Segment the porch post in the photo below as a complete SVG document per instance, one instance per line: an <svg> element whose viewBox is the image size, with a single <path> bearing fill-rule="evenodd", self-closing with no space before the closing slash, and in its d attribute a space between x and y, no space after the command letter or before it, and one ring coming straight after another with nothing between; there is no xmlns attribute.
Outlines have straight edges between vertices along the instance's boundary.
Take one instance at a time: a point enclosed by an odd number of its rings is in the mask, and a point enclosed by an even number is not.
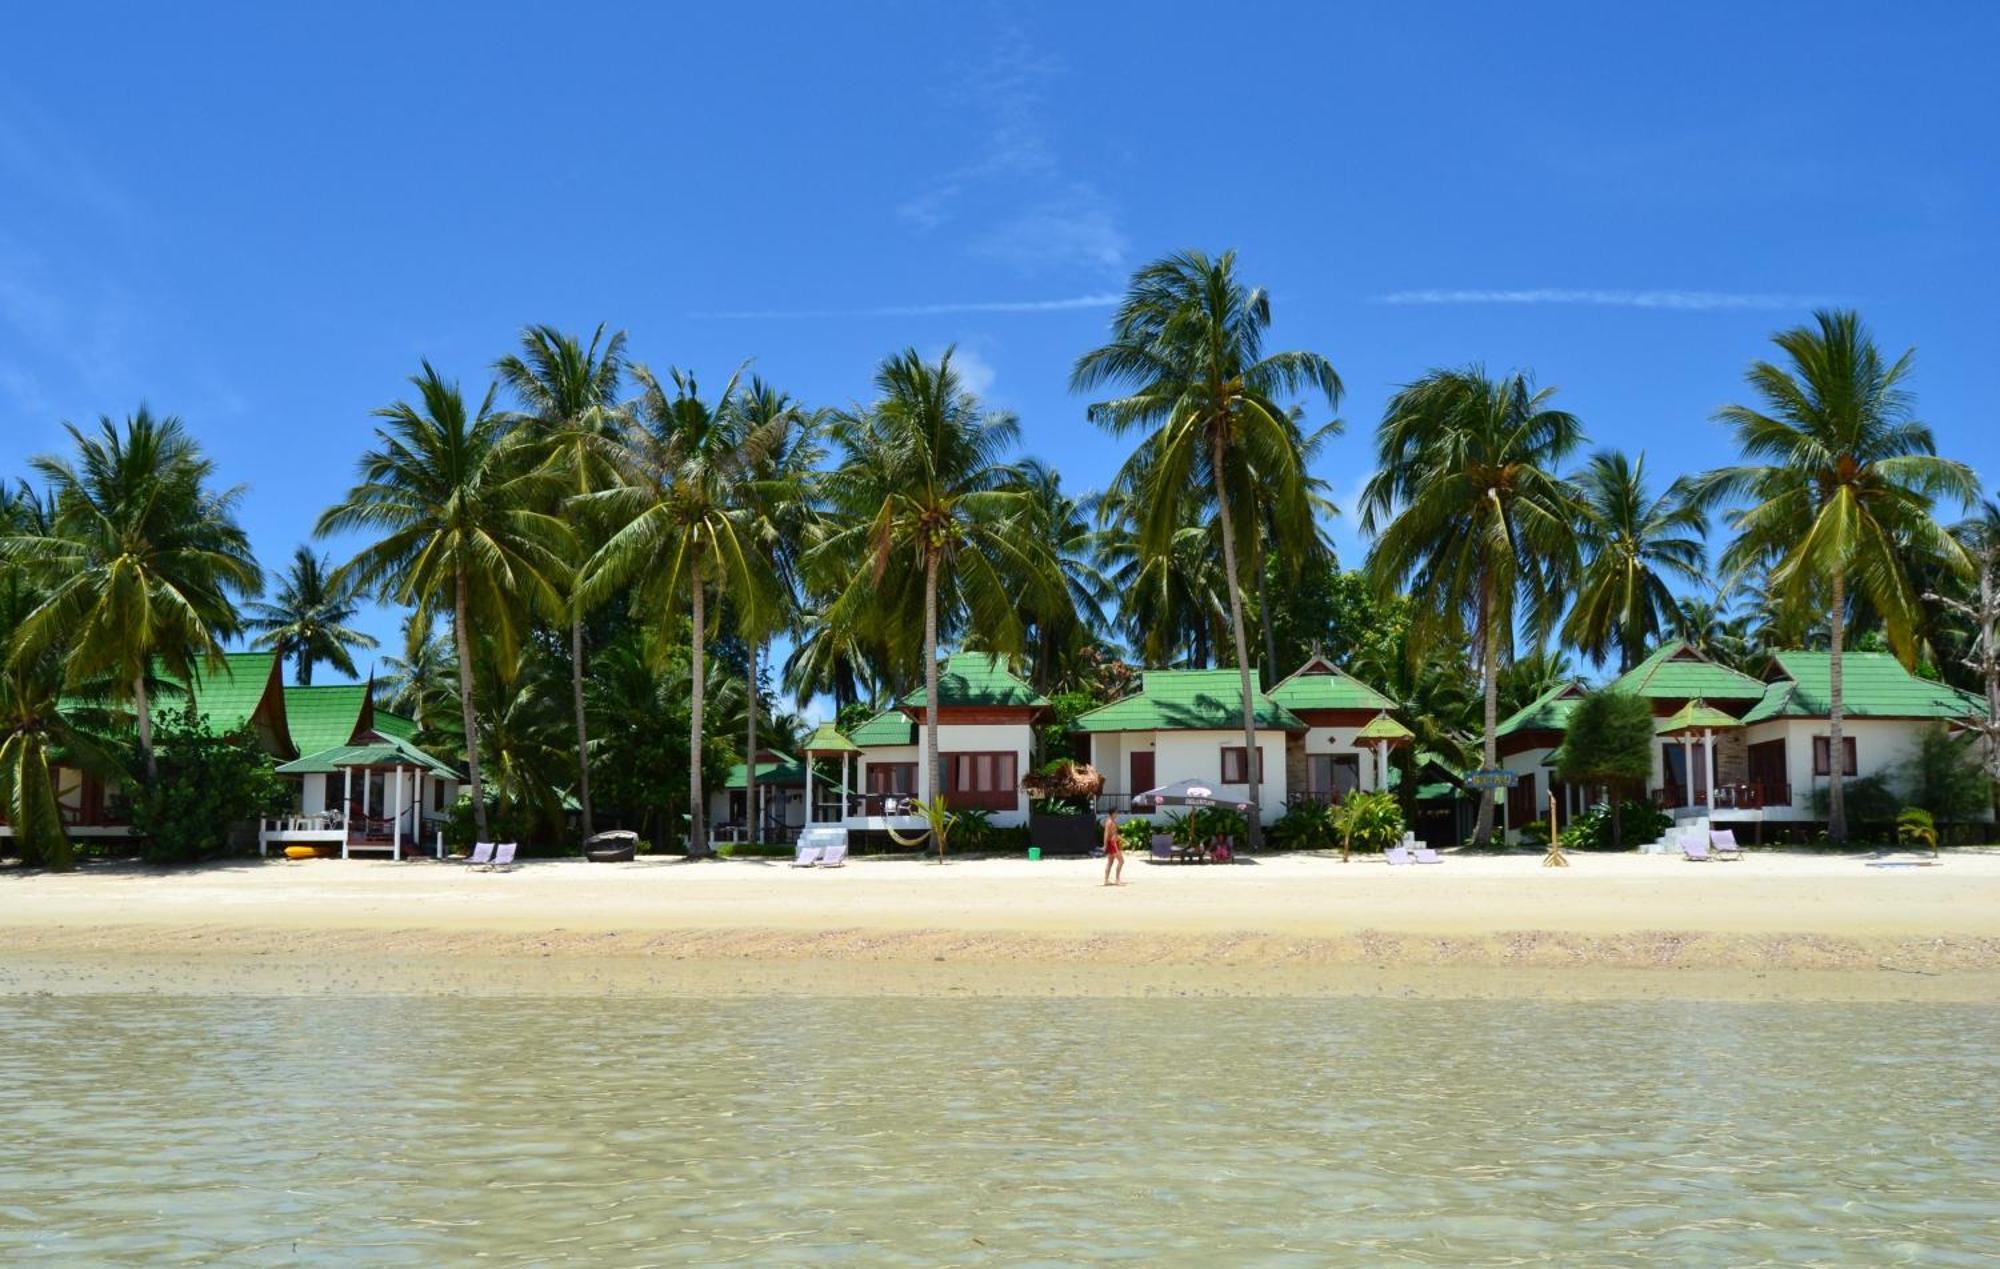
<svg viewBox="0 0 2000 1269"><path fill-rule="evenodd" d="M1711 729L1704 732L1704 762L1708 792L1708 805L1712 814L1715 807L1715 783L1716 777L1714 751L1714 731Z"/></svg>
<svg viewBox="0 0 2000 1269"><path fill-rule="evenodd" d="M390 799L392 810L392 860L400 862L401 850L403 798L403 768L399 765L392 769L394 784L394 791Z"/></svg>
<svg viewBox="0 0 2000 1269"><path fill-rule="evenodd" d="M1386 791L1388 787L1388 743L1386 739L1377 741L1376 792Z"/></svg>
<svg viewBox="0 0 2000 1269"><path fill-rule="evenodd" d="M1693 739L1691 733L1684 733L1681 738L1684 760L1683 766L1684 784L1684 807L1691 811L1695 809L1693 754Z"/></svg>
<svg viewBox="0 0 2000 1269"><path fill-rule="evenodd" d="M341 856L343 860L350 858L349 849L353 831L352 827L353 811L352 786L353 766L342 767L343 773L343 799L341 821L343 835L341 849Z"/></svg>
<svg viewBox="0 0 2000 1269"><path fill-rule="evenodd" d="M813 822L813 799L814 785L813 762L812 754L808 752L805 756L806 771L805 776L805 793L806 803L805 822L808 829Z"/></svg>

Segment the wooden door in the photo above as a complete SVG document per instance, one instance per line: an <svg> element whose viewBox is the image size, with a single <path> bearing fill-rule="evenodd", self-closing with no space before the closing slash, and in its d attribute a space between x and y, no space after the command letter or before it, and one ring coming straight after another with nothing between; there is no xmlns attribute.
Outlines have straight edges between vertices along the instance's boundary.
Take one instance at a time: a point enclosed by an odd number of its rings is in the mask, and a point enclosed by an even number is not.
<svg viewBox="0 0 2000 1269"><path fill-rule="evenodd" d="M1153 750L1132 751L1129 757L1130 771L1130 788L1125 793L1129 797L1156 787L1156 754Z"/></svg>

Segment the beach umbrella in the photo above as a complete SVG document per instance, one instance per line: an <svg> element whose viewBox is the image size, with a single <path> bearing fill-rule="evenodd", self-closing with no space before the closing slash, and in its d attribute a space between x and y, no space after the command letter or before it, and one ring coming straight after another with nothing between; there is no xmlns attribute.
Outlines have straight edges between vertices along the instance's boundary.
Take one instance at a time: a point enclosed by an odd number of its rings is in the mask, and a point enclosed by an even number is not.
<svg viewBox="0 0 2000 1269"><path fill-rule="evenodd" d="M1167 784L1133 795L1131 801L1133 806L1143 810L1170 806L1207 807L1221 806L1245 813L1253 809L1252 804L1246 800L1219 797L1209 782L1185 779Z"/></svg>

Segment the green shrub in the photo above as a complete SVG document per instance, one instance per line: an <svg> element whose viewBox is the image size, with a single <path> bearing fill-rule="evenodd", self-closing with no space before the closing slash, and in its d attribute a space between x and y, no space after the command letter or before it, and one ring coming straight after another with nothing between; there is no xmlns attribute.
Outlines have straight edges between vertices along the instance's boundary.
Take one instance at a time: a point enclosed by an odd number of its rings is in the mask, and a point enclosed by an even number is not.
<svg viewBox="0 0 2000 1269"><path fill-rule="evenodd" d="M1907 847L1929 850L1934 856L1938 853L1939 835L1934 818L1930 812L1920 807L1906 807L1898 815L1896 825L1898 842Z"/></svg>
<svg viewBox="0 0 2000 1269"><path fill-rule="evenodd" d="M1405 830L1405 824L1400 803L1391 792L1349 793L1336 809L1336 825L1345 851L1381 852L1400 841Z"/></svg>
<svg viewBox="0 0 2000 1269"><path fill-rule="evenodd" d="M1977 738L1971 734L1954 735L1941 724L1933 724L1920 731L1916 749L1900 770L1912 806L1928 811L1935 820L1964 821L1980 816L1992 803L1992 783L1976 749Z"/></svg>
<svg viewBox="0 0 2000 1269"><path fill-rule="evenodd" d="M1673 817L1650 803L1627 798L1619 807L1623 841L1614 838L1611 803L1599 803L1573 818L1562 830L1560 839L1564 850L1605 851L1634 848L1660 839L1673 824ZM1547 845L1546 828L1539 844Z"/></svg>
<svg viewBox="0 0 2000 1269"><path fill-rule="evenodd" d="M1156 830L1155 826L1148 820L1134 816L1122 821L1118 827L1123 850L1144 853L1150 851L1150 841Z"/></svg>
<svg viewBox="0 0 2000 1269"><path fill-rule="evenodd" d="M291 804L291 789L275 772L254 731L247 726L222 735L210 734L205 716L196 713L191 702L185 710L163 716L155 725L153 742L158 778L136 783L124 800L134 836L143 842L143 857L152 864L188 863L221 855L229 849L231 830L247 822L283 812Z"/></svg>
<svg viewBox="0 0 2000 1269"><path fill-rule="evenodd" d="M1903 804L1883 774L1843 780L1843 799L1845 815L1850 825L1867 825L1885 828L1894 822ZM1830 810L1830 794L1827 786L1822 784L1813 789L1812 804L1815 816L1823 819L1828 817Z"/></svg>
<svg viewBox="0 0 2000 1269"><path fill-rule="evenodd" d="M1337 809L1331 804L1318 801L1306 801L1292 805L1273 827L1271 835L1274 845L1287 850L1320 850L1331 849L1339 844L1338 817Z"/></svg>

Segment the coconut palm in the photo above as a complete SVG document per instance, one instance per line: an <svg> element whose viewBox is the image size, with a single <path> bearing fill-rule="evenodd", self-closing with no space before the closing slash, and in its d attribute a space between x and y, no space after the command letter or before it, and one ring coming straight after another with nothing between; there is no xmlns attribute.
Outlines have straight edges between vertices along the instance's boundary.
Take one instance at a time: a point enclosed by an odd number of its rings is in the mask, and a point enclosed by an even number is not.
<svg viewBox="0 0 2000 1269"><path fill-rule="evenodd" d="M1118 633L1150 665L1184 664L1190 668L1210 668L1216 648L1228 639L1229 610L1215 522L1204 518L1192 499L1184 510L1189 519L1177 528L1161 549L1148 549L1138 523L1141 502L1136 493L1115 486L1096 498L1099 529L1096 544L1111 593L1118 595Z"/></svg>
<svg viewBox="0 0 2000 1269"><path fill-rule="evenodd" d="M472 627L473 621L502 654L512 652L530 615L567 615L561 584L574 539L564 522L541 509L548 501L546 474L526 470L511 419L493 410L493 387L471 411L456 383L445 380L427 360L411 382L418 390L417 402L400 400L378 411L377 447L361 458L359 482L317 521L319 535L359 530L380 535L337 572L337 582L381 593L426 615L448 606L455 649L467 770L477 832L487 836L486 802L479 763L479 728L473 682Z"/></svg>
<svg viewBox="0 0 2000 1269"><path fill-rule="evenodd" d="M403 624L404 645L401 655L385 658L383 675L378 681L390 710L413 718L419 731L427 730L436 722L439 705L457 671L451 640L435 634L430 613L421 609L411 612Z"/></svg>
<svg viewBox="0 0 2000 1269"><path fill-rule="evenodd" d="M694 376L674 369L665 385L642 365L632 371L642 391L615 439L601 447L616 474L610 487L584 499L621 525L586 562L578 597L594 605L629 585L635 602L665 622L687 612L691 630L690 797L689 855L696 858L708 853L702 765L706 686L706 642L711 630L710 600L726 594L741 621L758 624L777 603L778 581L769 556L761 547L754 515L741 502L741 486L781 439L777 426L753 427L735 401L738 379L732 376L717 399L703 401Z"/></svg>
<svg viewBox="0 0 2000 1269"><path fill-rule="evenodd" d="M540 452L540 460L560 478L550 487L562 503L602 489L611 477L599 442L615 434L621 380L625 370L625 332L616 332L606 342L604 325L599 324L588 344L549 325L533 325L522 332L520 352L501 357L494 371L521 403L527 432ZM585 649L584 608L576 601L574 569L564 583L569 598L570 684L576 746L577 792L583 837L594 834L584 684ZM571 525L579 535L580 556L596 546L595 525L579 515Z"/></svg>
<svg viewBox="0 0 2000 1269"><path fill-rule="evenodd" d="M1963 546L1931 515L1939 496L1969 505L1978 495L1978 480L1965 464L1938 457L1931 429L1916 418L1907 382L1914 350L1887 362L1854 311L1821 310L1809 324L1773 336L1786 364L1755 361L1745 377L1760 404L1724 406L1715 418L1733 429L1745 463L1706 474L1696 486L1703 503L1741 502L1726 518L1736 537L1720 559L1726 577L1762 568L1767 591L1782 613L1827 617L1830 661L1828 829L1830 839L1844 842L1842 658L1851 599L1864 599L1878 617L1889 645L1906 664L1914 664L1922 616L1919 591L1911 582L1911 560L1925 558L1963 575L1972 568Z"/></svg>
<svg viewBox="0 0 2000 1269"><path fill-rule="evenodd" d="M277 652L280 659L294 659L298 684L310 685L314 663L324 661L350 678L359 676L351 650L378 647L375 638L348 625L359 608L350 589L332 585L333 566L330 559L303 546L298 546L275 603L260 602L250 603L246 629L258 635L252 646Z"/></svg>
<svg viewBox="0 0 2000 1269"><path fill-rule="evenodd" d="M1081 357L1072 371L1071 390L1087 392L1115 384L1125 387L1128 395L1091 404L1088 417L1116 435L1143 432L1142 443L1127 464L1142 505L1140 544L1148 556L1164 555L1186 522L1185 503L1191 498L1207 501L1219 529L1234 652L1239 670L1246 752L1256 752L1254 701L1238 543L1256 523L1254 495L1273 505L1279 524L1306 526L1313 523L1311 492L1290 403L1280 399L1316 391L1334 407L1343 388L1328 359L1311 352L1265 352L1264 341L1271 315L1268 295L1238 280L1233 251L1213 258L1187 250L1139 269L1112 319L1112 342ZM1261 820L1253 814L1248 827L1250 849L1261 844ZM1254 761L1247 772L1248 799L1256 803L1258 774Z"/></svg>
<svg viewBox="0 0 2000 1269"><path fill-rule="evenodd" d="M29 660L54 647L60 650L65 687L108 680L113 702L130 707L148 779L156 776L149 686L156 670L187 683L200 663L219 667L224 642L242 628L234 598L259 593L263 578L235 516L241 489L211 490L212 465L175 417L156 419L143 406L120 427L104 417L94 437L66 424L76 449L76 462L45 455L31 461L54 495L54 517L46 532L15 533L0 544L0 556L24 566L45 588L39 603L21 619L13 634L11 656Z"/></svg>
<svg viewBox="0 0 2000 1269"><path fill-rule="evenodd" d="M1021 463L1021 486L1029 496L1029 532L1048 546L1047 560L1055 566L1057 585L1048 589L1048 606L1023 611L1030 680L1039 691L1052 692L1075 686L1079 653L1091 644L1094 632L1106 624L1104 605L1109 596L1106 581L1098 567L1098 536L1084 502L1072 497L1063 489L1059 472L1032 458ZM977 640L968 638L968 646L979 646ZM1023 584L1018 590L1026 594L1031 588Z"/></svg>
<svg viewBox="0 0 2000 1269"><path fill-rule="evenodd" d="M1553 389L1537 390L1521 373L1494 380L1476 367L1434 371L1392 396L1377 434L1378 470L1362 493L1363 529L1376 535L1367 568L1384 592L1401 587L1427 600L1413 608L1413 628L1421 646L1444 635L1456 639L1469 633L1483 681L1482 765L1490 770L1497 762L1497 713L1501 666L1513 643L1518 616L1525 616L1539 644L1575 564L1574 526L1582 516L1574 491L1554 470L1582 440L1578 419L1550 405ZM1475 836L1481 846L1491 842L1496 802L1489 788L1481 796Z"/></svg>
<svg viewBox="0 0 2000 1269"><path fill-rule="evenodd" d="M755 375L736 401L748 433L766 438L753 455L752 464L738 490L744 509L749 512L753 540L768 559L777 585L772 594L774 603L752 611L732 606L737 631L747 645L745 803L747 819L760 828L755 756L759 751L759 687L764 646L779 630L798 627L801 589L799 553L814 512L816 470L825 455L817 439L820 417Z"/></svg>
<svg viewBox="0 0 2000 1269"><path fill-rule="evenodd" d="M1034 502L1019 468L1005 461L1020 436L1014 417L986 410L962 383L949 348L933 364L910 348L884 361L874 378L879 399L864 411L836 416L833 433L844 460L828 482L830 526L807 564L823 578L837 574L840 584L824 618L838 626L867 632L901 662L920 658L926 705L925 796L943 791L938 752L940 629L977 630L989 651L1016 653L1026 642L1022 613L1048 604L1059 582L1048 544L1031 531ZM910 627L922 630L921 649L910 648Z"/></svg>
<svg viewBox="0 0 2000 1269"><path fill-rule="evenodd" d="M1621 673L1645 656L1648 646L1675 623L1678 611L1670 580L1693 586L1705 582L1707 516L1689 499L1687 481L1676 481L1655 498L1647 488L1644 453L1635 460L1616 450L1597 452L1574 478L1582 497L1583 518L1576 523L1582 558L1572 605L1562 631L1566 641L1599 666L1615 651Z"/></svg>

